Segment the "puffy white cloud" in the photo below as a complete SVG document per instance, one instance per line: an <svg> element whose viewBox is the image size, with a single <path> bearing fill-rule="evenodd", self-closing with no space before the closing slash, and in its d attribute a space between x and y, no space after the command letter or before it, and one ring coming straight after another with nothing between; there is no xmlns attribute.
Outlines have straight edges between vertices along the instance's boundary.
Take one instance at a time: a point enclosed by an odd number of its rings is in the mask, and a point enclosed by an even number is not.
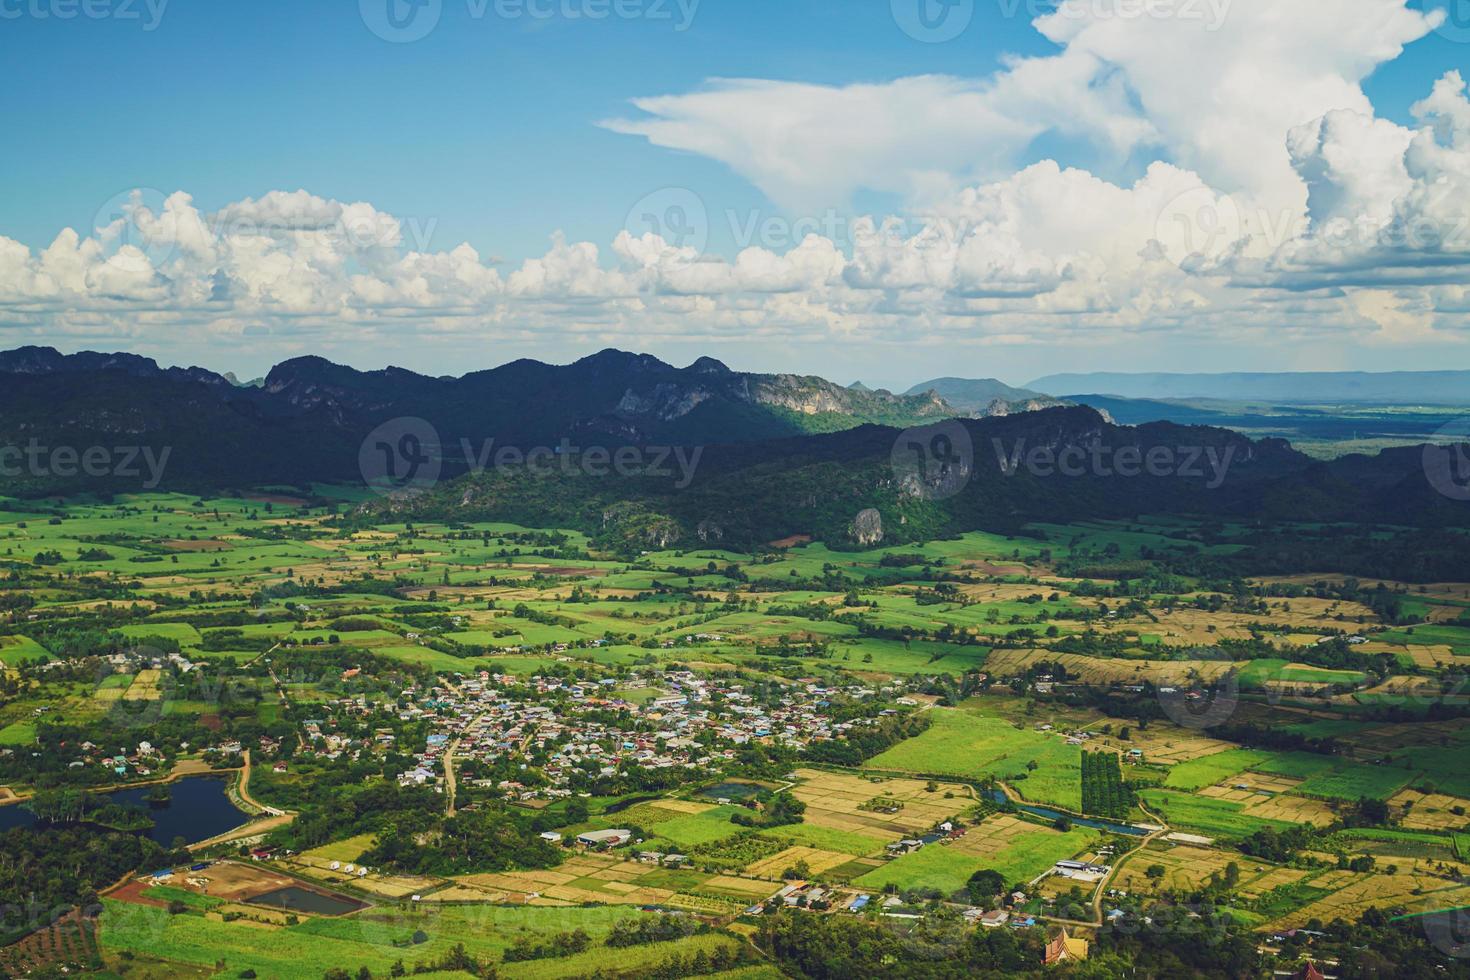
<svg viewBox="0 0 1470 980"><path fill-rule="evenodd" d="M1314 339L1335 334L1404 345L1464 331L1470 300L1461 282L1470 251L1470 106L1463 77L1450 72L1413 108L1417 129L1378 119L1360 89L1361 78L1434 23L1399 0L1233 0L1219 22L1109 17L1103 0L1069 1L1036 26L1063 48L1052 57L1015 60L979 81L932 76L848 87L754 81L718 82L697 93L641 101L646 117L609 126L727 162L780 201L810 203L865 187L898 192L910 199L903 215L845 215L829 235L807 234L792 248L745 247L727 259L626 230L605 244L553 238L547 251L502 271L468 244L434 247L434 227L415 228L370 204L278 191L203 212L186 193L128 200L119 218L85 235L66 228L39 253L0 237L0 323L46 335L78 330L97 336L203 329L239 341L314 331L404 332L416 337L551 337L570 345L767 337L922 344L1104 344L1169 335ZM1045 131L1085 137L1103 159L1153 154L1154 161L1122 180L1052 160L1024 164L1028 146Z"/></svg>

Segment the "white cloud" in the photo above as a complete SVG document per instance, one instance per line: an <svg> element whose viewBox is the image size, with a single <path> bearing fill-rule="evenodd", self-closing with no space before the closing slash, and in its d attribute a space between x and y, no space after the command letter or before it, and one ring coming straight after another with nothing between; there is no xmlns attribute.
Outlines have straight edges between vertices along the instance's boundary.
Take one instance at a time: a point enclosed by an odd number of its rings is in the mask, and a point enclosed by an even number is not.
<svg viewBox="0 0 1470 980"><path fill-rule="evenodd" d="M77 330L96 337L204 329L245 344L264 334L381 337L395 330L421 338L548 338L572 345L770 338L884 343L1099 344L1172 336L1357 338L1390 345L1462 337L1470 304L1461 281L1470 253L1470 106L1460 74L1450 72L1414 110L1417 130L1377 118L1358 83L1432 23L1397 0L1234 0L1216 31L1185 22L1109 18L1090 0L1037 22L1064 50L1052 57L1013 61L983 80L925 77L843 87L755 81L721 82L694 94L639 101L647 117L610 126L725 161L780 201L808 203L866 188L902 192L911 202L904 214L847 217L845 242L812 233L790 249L748 247L726 259L626 231L607 244L553 238L548 251L502 271L468 244L435 248L432 225L417 230L372 205L280 190L204 212L182 191L147 206L135 195L118 220L84 235L66 228L40 253L0 237L0 324L44 336ZM1087 137L1104 157L1156 149L1158 158L1128 181L1050 160L1019 164L1035 137L1049 130Z"/></svg>

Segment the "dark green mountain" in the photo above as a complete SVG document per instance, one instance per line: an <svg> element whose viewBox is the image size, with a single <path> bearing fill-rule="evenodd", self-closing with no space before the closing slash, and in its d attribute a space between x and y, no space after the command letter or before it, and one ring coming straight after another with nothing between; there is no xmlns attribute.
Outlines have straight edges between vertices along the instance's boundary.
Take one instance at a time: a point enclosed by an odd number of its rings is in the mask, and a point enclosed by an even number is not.
<svg viewBox="0 0 1470 980"><path fill-rule="evenodd" d="M227 377L199 368L161 368L149 359L127 354L64 354L34 346L0 354L0 444L85 447L171 446L168 485L184 487L358 479L358 452L365 437L382 423L399 418L424 419L434 428L447 471L465 468L463 446L555 446L560 443L613 445L734 443L845 429L865 423L906 425L956 414L937 397L854 391L815 377L737 373L710 357L679 369L647 355L607 350L565 366L522 360L459 378L433 378L396 368L363 372L316 357L297 358L274 367L259 386L236 386ZM128 489L129 479L77 481L54 473L26 472L9 482L9 492L35 493L104 486Z"/></svg>

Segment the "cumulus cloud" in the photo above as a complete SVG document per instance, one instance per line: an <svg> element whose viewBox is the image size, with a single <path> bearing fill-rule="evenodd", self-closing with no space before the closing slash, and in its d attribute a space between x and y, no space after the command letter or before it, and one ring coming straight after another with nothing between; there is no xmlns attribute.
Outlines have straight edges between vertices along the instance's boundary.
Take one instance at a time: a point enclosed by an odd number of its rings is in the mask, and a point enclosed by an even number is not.
<svg viewBox="0 0 1470 980"><path fill-rule="evenodd" d="M546 252L504 269L468 244L435 243L435 227L414 228L372 205L279 190L205 212L185 193L130 198L102 228L64 231L38 253L0 236L0 324L42 335L205 329L244 342L263 333L401 330L417 338L546 336L567 344L771 337L979 344L1102 343L1161 335L1352 337L1387 344L1463 335L1470 309L1462 278L1470 247L1470 106L1463 77L1449 72L1413 110L1413 127L1377 118L1360 80L1435 24L1398 0L1233 0L1218 24L1109 16L1107 3L1069 1L1035 25L1061 48L1054 56L1013 60L983 79L927 76L843 87L752 80L714 82L695 93L638 100L643 116L605 125L724 161L784 205L827 203L863 188L899 192L909 203L898 215L846 215L841 233L794 235L792 248L745 247L726 259L650 233L622 232L607 244L553 238ZM1084 138L1100 158L1153 160L1123 178L1108 179L1083 163L1025 159L1036 138L1051 131Z"/></svg>

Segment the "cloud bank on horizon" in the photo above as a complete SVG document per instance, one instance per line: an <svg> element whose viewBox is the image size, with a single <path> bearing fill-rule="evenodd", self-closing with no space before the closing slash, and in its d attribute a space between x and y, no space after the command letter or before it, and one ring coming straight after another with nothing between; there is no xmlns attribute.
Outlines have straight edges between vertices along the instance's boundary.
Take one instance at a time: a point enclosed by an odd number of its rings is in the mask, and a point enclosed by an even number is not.
<svg viewBox="0 0 1470 980"><path fill-rule="evenodd" d="M426 343L466 336L587 344L762 338L904 339L986 345L1106 344L1137 337L1225 335L1389 345L1463 342L1470 313L1470 102L1464 77L1450 70L1413 107L1412 128L1377 116L1362 81L1439 26L1443 13L1414 11L1402 0L1235 0L1202 7L1218 16L1120 16L1130 0L1067 0L1033 26L1060 49L1052 56L1010 59L985 77L922 76L841 86L761 79L712 80L699 90L637 99L629 117L603 121L605 128L726 164L801 222L751 228L733 258L705 254L711 215L693 192L672 187L633 207L628 226L605 245L554 238L548 252L505 269L467 244L435 250L432 233L365 204L327 200L304 191L275 191L206 213L186 193L135 192L85 230L64 229L40 251L0 236L0 322L34 342L105 338L121 343L176 334L242 345L258 337L310 339L347 328L364 341L409 336ZM1153 160L1132 183L1114 182L1062 159L1026 160L1037 139L1050 135L1089 148L1094 159ZM878 191L901 202L894 214L847 217L855 194Z"/></svg>

